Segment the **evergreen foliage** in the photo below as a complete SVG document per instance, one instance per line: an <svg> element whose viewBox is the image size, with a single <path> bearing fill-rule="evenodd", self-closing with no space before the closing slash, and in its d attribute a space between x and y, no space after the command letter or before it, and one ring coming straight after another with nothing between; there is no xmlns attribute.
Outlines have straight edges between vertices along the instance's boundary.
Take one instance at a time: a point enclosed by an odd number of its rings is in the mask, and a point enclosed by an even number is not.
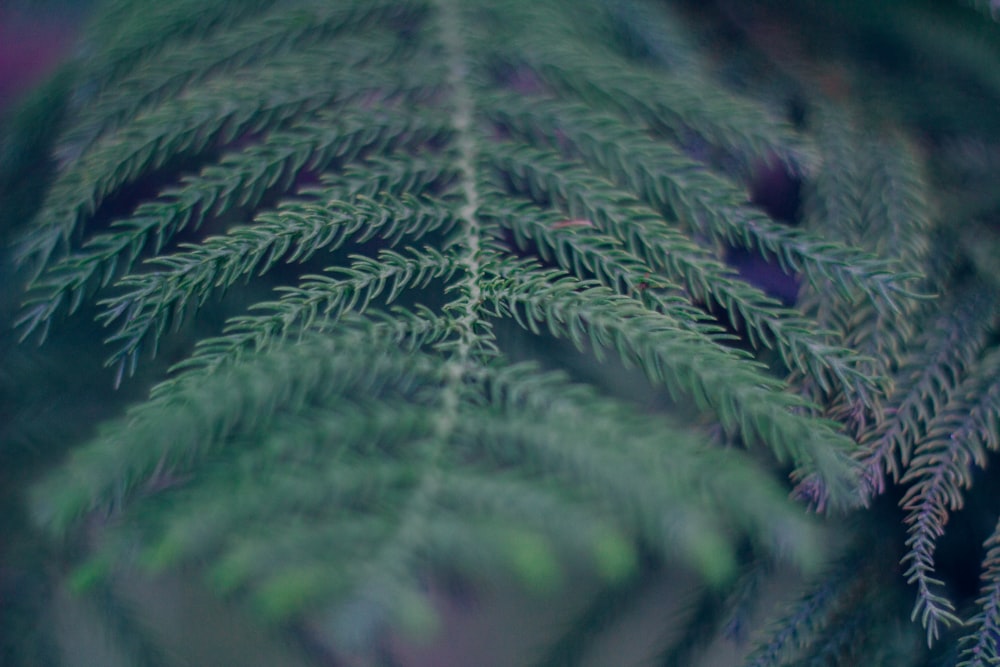
<svg viewBox="0 0 1000 667"><path fill-rule="evenodd" d="M985 181L1000 165L1000 123L975 125L945 103L916 112L891 72L858 65L854 89L807 52L776 54L739 28L756 21L794 20L844 63L857 63L856 42L837 43L827 24L909 54L925 42L933 12L947 13L949 27L1000 37L986 2L890 10L848 1L839 12L820 2L687 7L642 0L196 0L149 3L114 0L96 15L81 54L46 91L45 129L29 147L5 139L0 193L19 219L11 262L26 285L15 327L24 341L54 340L24 358L68 345L65 331L101 324L108 372L96 375L125 396L103 406L99 425L49 439L49 463L26 463L12 505L19 535L54 566L34 579L45 601L17 612L47 618L65 588L88 597L118 652L131 664L183 665L173 642L135 611L136 579L191 577L262 624L278 628L300 664L397 664L402 638L434 639L449 599L510 587L564 603L525 665L582 664L659 576L692 580L691 603L652 652L659 664L706 664L712 642L725 642L745 665L996 664L1000 621L1000 523L970 540L986 546L978 598L941 568L945 526L977 492L993 525L998 501L983 473L1000 445L1000 368L996 217L1000 201ZM919 86L998 101L1000 85L982 64L986 48L956 55L965 78L956 84L936 69ZM802 187L801 220L784 220L764 206L755 180L767 172ZM44 194L21 193L20 170L35 150L52 156ZM10 648L12 658L57 664L53 637L47 648ZM26 455L16 419L5 430L4 462ZM763 281L764 271L781 272L781 289ZM720 65L712 48L740 54Z"/></svg>

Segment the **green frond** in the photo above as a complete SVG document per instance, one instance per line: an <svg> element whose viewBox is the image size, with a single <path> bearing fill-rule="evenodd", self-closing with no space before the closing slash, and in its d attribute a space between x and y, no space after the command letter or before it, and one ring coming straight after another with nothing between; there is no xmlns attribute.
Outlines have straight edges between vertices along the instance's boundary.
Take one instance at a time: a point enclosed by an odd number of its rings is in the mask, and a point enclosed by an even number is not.
<svg viewBox="0 0 1000 667"><path fill-rule="evenodd" d="M231 80L207 82L197 95L191 91L143 115L108 138L101 141L57 177L35 229L18 250L22 261L35 268L45 265L58 250L67 248L83 219L94 214L107 197L142 173L160 168L170 160L200 152L216 144L224 144L268 126L283 123L333 103L342 104L380 94L390 96L407 90L407 83L415 74L406 67L362 68L368 56L359 48L363 39L312 52L296 53L270 64L262 72L247 73ZM339 63L347 59L346 67L310 68L306 64L328 58ZM426 86L411 87L408 92L417 97L430 94ZM305 70L315 74L305 77L291 75Z"/></svg>
<svg viewBox="0 0 1000 667"><path fill-rule="evenodd" d="M907 552L902 562L909 565L905 573L908 582L917 586L917 599L913 612L913 619L919 618L926 629L929 643L936 639L944 627L961 624L961 620L955 615L953 603L939 591L943 582L933 577L937 539L942 536L950 514L964 506L963 493L971 486L973 466L986 467L986 449L996 450L1000 443L996 432L1000 414L1000 351L994 349L955 390L953 399L928 423L926 436L916 447L913 460L900 482L909 486L899 505L908 512L906 522L908 526Z"/></svg>
<svg viewBox="0 0 1000 667"><path fill-rule="evenodd" d="M359 200L352 203L329 200L315 203L288 204L272 214L262 214L253 226L235 228L227 236L210 238L185 252L157 257L154 261L164 270L125 277L119 282L126 292L103 302L105 310L100 319L107 325L121 324L109 340L119 345L119 349L108 361L118 368L118 375L134 367L144 346L150 347L155 355L157 339L172 325L183 320L187 311L202 305L212 291L223 290L245 276L254 273L265 274L277 261L304 262L321 249L334 250L353 237L362 242L376 235L393 244L402 236L415 240L432 231L445 230L453 223L451 214L415 200L389 200L382 202Z"/></svg>
<svg viewBox="0 0 1000 667"><path fill-rule="evenodd" d="M674 75L663 70L637 66L585 30L573 31L572 25L546 5L535 4L519 20L538 28L505 36L498 50L502 60L493 67L515 71L526 68L536 76L544 87L592 107L618 112L687 145L700 140L740 160L747 172L754 161L781 161L794 172L807 171L815 162L804 140L793 132L791 128L757 104L711 85L698 71L686 70Z"/></svg>
<svg viewBox="0 0 1000 667"><path fill-rule="evenodd" d="M930 204L925 197L926 184L920 172L920 164L911 147L898 138L882 136L858 127L848 117L824 108L820 115L820 147L825 167L815 179L807 203L807 218L811 227L882 258L897 262L901 270L917 275L923 271L929 252L929 234L931 230ZM807 311L815 313L822 325L843 332L851 347L870 357L869 372L885 376L895 369L877 361L899 357L914 334L911 321L922 301L918 299L899 299L895 313L885 310L872 303L856 304L849 300L836 304L825 303L825 289L813 284L813 291L804 306ZM847 404L845 410L857 409Z"/></svg>
<svg viewBox="0 0 1000 667"><path fill-rule="evenodd" d="M929 186L923 160L912 145L902 136L889 135L876 137L864 143L870 165L867 170L870 176L866 205L867 233L855 244L869 249L879 256L897 260L904 270L919 274L924 272L931 249L930 235L934 228L934 204L927 196Z"/></svg>
<svg viewBox="0 0 1000 667"><path fill-rule="evenodd" d="M58 260L36 281L21 324L24 337L47 329L53 317L64 307L71 315L95 288L106 287L115 276L129 272L143 252L160 253L184 228L198 229L207 218L223 216L235 209L256 206L268 192L287 191L303 172L325 170L335 161L345 165L365 151L389 152L395 146L432 144L449 131L441 124L426 126L412 114L394 121L386 109L383 121L373 127L369 111L353 117L342 111L333 117L297 124L288 132L273 132L260 144L255 144L238 154L230 154L195 177L185 177L183 187L163 191L157 201L141 204L130 217L112 222L112 231L93 236L82 250ZM439 174L409 160L399 160L397 166L383 159L381 163L364 165L364 180L337 179L344 198L367 192L371 196L387 191L399 194L427 187Z"/></svg>
<svg viewBox="0 0 1000 667"><path fill-rule="evenodd" d="M505 152L502 148L494 152L499 156L497 168L501 178L514 182L514 187L540 201L558 201L571 220L579 220L578 226L591 225L603 230L649 264L649 272L660 271L654 280L667 279L669 285L678 285L697 302L722 306L733 328L744 324L750 343L756 347L776 347L786 367L806 374L827 392L833 391L830 382L834 382L847 394L868 401L875 388L874 378L856 369L862 360L849 349L835 346L811 323L752 285L738 278L735 271L723 265L716 256L670 225L667 221L641 202L599 178L551 153L527 149ZM532 238L554 249L558 244L551 237L571 239L589 238L585 230L575 231L556 221L522 227L527 216L510 215L504 218L518 225L514 235ZM624 272L615 270L613 284L625 279L626 293L636 293L636 269ZM595 273L613 278L606 269Z"/></svg>
<svg viewBox="0 0 1000 667"><path fill-rule="evenodd" d="M983 564L981 596L976 600L980 610L966 623L975 629L963 637L960 643L964 646L958 667L985 667L1000 662L1000 524L983 545L987 551Z"/></svg>
<svg viewBox="0 0 1000 667"><path fill-rule="evenodd" d="M209 376L195 373L171 383L169 391L159 391L151 402L138 406L123 422L128 428L123 433L111 426L95 446L76 451L63 479L53 478L36 493L36 515L39 522L57 533L65 531L73 520L95 507L114 505L142 484L160 466L184 465L196 456L205 456L224 439L265 429L279 411L362 390L377 391L392 381L398 388L417 381L410 366L419 363L415 357L390 356L384 344L378 353L361 348L349 354L332 354L343 346L356 349L364 340L355 333L342 340L312 337L308 345L304 339L295 345L285 345L254 357L251 364L230 364ZM171 413L188 405L196 411L179 420ZM309 360L310 376L297 373L301 360ZM147 445L137 449L130 444L141 440ZM371 359L360 354L364 349Z"/></svg>
<svg viewBox="0 0 1000 667"><path fill-rule="evenodd" d="M862 247L881 257L896 259L908 271L921 272L930 246L927 236L931 228L930 204L926 198L926 181L921 172L921 163L914 151L902 138L858 126L856 121L842 111L823 107L817 112L820 137L820 148L825 168L812 180L807 210L810 225L855 246Z"/></svg>
<svg viewBox="0 0 1000 667"><path fill-rule="evenodd" d="M910 640L907 636L894 643L891 638L896 600L895 589L888 583L880 590L872 585L881 575L878 570L887 554L886 544L854 544L819 576L809 578L801 595L789 603L780 604L779 618L769 620L769 625L741 664L745 667L777 667L783 665L853 665L867 655L880 653L883 646L893 646L904 652Z"/></svg>
<svg viewBox="0 0 1000 667"><path fill-rule="evenodd" d="M812 182L806 198L806 219L811 228L895 263L916 278L928 263L931 227L930 205L924 194L926 187L918 158L902 138L880 134L858 126L846 113L823 107L818 112L819 144L825 167ZM852 287L855 297L832 302L826 297L833 284L810 284L800 297L802 309L818 321L821 326L839 332L848 348L856 350L867 359L858 366L858 371L881 379L880 393L891 391L897 367L893 362L906 354L917 332L913 325L930 299L899 298L893 311L882 308L874 301L862 297L862 291ZM826 415L846 425L848 433L872 448L873 432L885 431L901 415L892 412L891 401L865 401L850 393L831 394L807 377L805 393L819 403L821 395L827 397ZM865 484L874 494L881 493L885 473L892 473L894 464L888 460L900 443L882 440L877 453L865 456Z"/></svg>
<svg viewBox="0 0 1000 667"><path fill-rule="evenodd" d="M295 11L279 8L242 22L238 28L165 51L141 68L117 79L113 87L105 88L96 99L88 103L66 131L55 151L61 162L67 163L79 158L100 137L126 124L146 109L182 92L186 88L210 77L239 75L241 69L334 38L343 40L346 33L356 37L370 27L404 26L419 19L424 8L400 2L393 2L369 6L330 7L327 3L304 3L297 3Z"/></svg>
<svg viewBox="0 0 1000 667"><path fill-rule="evenodd" d="M624 498L635 492L641 496L680 495L671 505L681 512L687 503L684 498L703 494L703 500L717 505L723 516L731 516L735 525L762 540L768 552L791 557L804 567L816 562L808 540L788 539L793 534L808 530L802 519L781 502L781 492L768 484L762 484L755 467L736 450L715 449L709 444L662 420L646 420L636 415L630 417L631 427L627 433L621 433L617 406L603 405L585 394L581 388L561 387L551 381L543 383L524 374L523 369L514 368L491 380L491 392L503 391L502 404L512 403L508 409L513 413L525 412L530 419L525 423L477 425L474 441L511 430L522 438L535 436L535 450L546 459L559 461L559 468L570 468L572 475L581 477L570 486L586 491L596 479L617 478L618 494ZM655 513L647 518L654 536L665 518ZM576 450L558 445L561 438L578 443ZM607 451L606 443L614 439L618 442L615 451ZM690 471L694 477L685 481L682 470ZM627 505L614 510L616 516L626 511ZM668 437L670 442L668 450L660 444ZM695 483L696 487L684 489L689 483ZM498 453L506 453L508 449L498 448ZM497 463L507 463L502 457Z"/></svg>
<svg viewBox="0 0 1000 667"><path fill-rule="evenodd" d="M694 323L644 309L632 299L553 273L525 266L509 269L498 283L487 288L486 295L494 301L500 315L508 314L537 334L543 324L552 335L569 338L578 347L590 346L598 355L602 349L614 349L626 364L638 366L655 382L664 385L675 398L686 394L700 409L711 409L727 432L748 442L763 442L782 460L790 459L809 471L816 471L829 486L829 502L835 505L849 505L856 481L848 455L854 444L827 425L795 414L805 403L781 389L781 384L767 377L757 364L712 340L719 335L714 327L699 332L691 331Z"/></svg>
<svg viewBox="0 0 1000 667"><path fill-rule="evenodd" d="M633 192L665 217L679 221L692 232L706 235L715 242L748 249L778 262L787 273L802 272L815 286L831 283L840 295L848 299L851 288L861 290L880 312L891 313L900 306L896 302L913 297L905 282L913 276L897 272L893 264L846 246L835 244L781 225L749 205L747 194L739 186L665 143L651 143L642 132L629 127L619 119L577 104L543 100L530 103L511 95L491 99L489 113L502 128L522 136L533 143L564 151L600 170L604 176Z"/></svg>
<svg viewBox="0 0 1000 667"><path fill-rule="evenodd" d="M91 47L95 52L87 64L88 74L84 80L84 85L103 89L175 40L196 39L238 24L275 4L275 0L250 0L246 1L216 0L200 3L189 0L161 4L153 8L143 7L129 0L113 0L104 10L89 28Z"/></svg>
<svg viewBox="0 0 1000 667"><path fill-rule="evenodd" d="M387 595L417 595L415 563L441 561L471 575L502 566L533 583L551 582L545 553L590 554L591 566L604 577L622 578L634 567L631 540L638 536L689 563L710 581L722 582L732 569L729 527L754 535L769 552L808 567L816 561L810 525L767 474L734 450L715 450L657 419L622 414L622 407L529 368L482 369L470 401L457 405L447 433L450 443L440 456L427 460L419 443L445 435L434 412L427 409L448 393L448 380L427 355L402 354L363 337L344 336L336 346L327 336L312 336L293 345L279 346L206 379L198 374L128 415L129 437L122 440L112 432L78 453L66 477L39 491L36 510L53 531L61 531L72 517L97 505L123 506L125 525L135 520L133 506L154 488L165 488L146 501L166 522L143 559L156 567L211 557L211 579L224 591L248 590L267 615L298 614L329 598L377 600L380 615ZM437 479L433 500L413 509L430 473ZM293 377L294 359L313 358L313 377ZM224 385L239 388L226 403L205 401ZM314 558L321 547L341 564L332 571ZM378 583L365 584L368 569L379 573ZM403 515L393 522L383 512L394 507ZM147 443L141 451L129 447L132 437ZM670 516L643 508L671 506ZM419 538L409 527L409 521L420 521ZM175 496L167 505L156 501L164 494ZM671 432L669 454L661 445ZM360 592L349 593L360 576Z"/></svg>
<svg viewBox="0 0 1000 667"><path fill-rule="evenodd" d="M743 667L768 667L785 664L799 655L804 647L809 646L820 632L828 626L838 607L843 604L843 599L857 583L854 579L853 572L848 569L834 567L814 584L804 596L790 605L786 616L774 623L775 630L766 641L761 642L747 657L743 663Z"/></svg>
<svg viewBox="0 0 1000 667"><path fill-rule="evenodd" d="M514 245L521 249L527 249L532 241L542 261L552 261L584 281L593 275L602 283L618 293L637 295L645 290L641 285L652 271L641 259L623 250L618 240L602 234L583 232L572 228L589 226L594 224L584 220L574 221L557 212L539 211L533 203L512 198L509 194L497 192L487 200L487 206L482 209L484 215L495 221L498 226L509 229L514 239Z"/></svg>
<svg viewBox="0 0 1000 667"><path fill-rule="evenodd" d="M904 470L909 468L914 445L924 437L929 422L944 409L953 395L961 378L974 364L976 358L985 347L994 316L995 296L983 289L968 288L968 292L960 293L961 300L938 316L915 341L910 353L893 380L894 389L886 403L887 417L863 435L860 458L865 467L865 479L873 485L871 491L877 495L883 491L887 475L893 482L899 482Z"/></svg>
<svg viewBox="0 0 1000 667"><path fill-rule="evenodd" d="M858 68L858 49L894 55L884 68L910 72L923 43L956 59L963 95L926 113L964 119L976 94L999 91L983 45L945 44L963 20L996 29L967 9L952 7L939 35L926 23L935 10L777 0L740 6L636 0L251 0L166 0L151 7L134 0L109 0L61 80L68 82L35 145L47 150L19 174L22 146L1 136L0 210L28 213L3 276L27 283L19 316L7 289L0 300L24 336L46 337L74 367L121 385L115 402L79 383L74 413L108 416L68 425L33 448L26 470L0 459L2 515L53 554L35 576L51 588L31 617L46 618L63 588L92 596L112 652L146 664L206 663L143 618L153 596L129 588L176 578L250 616L315 663L394 664L413 642L447 636L461 596L488 606L492 594L549 606L532 653L508 664L597 664L604 640L627 625L653 629L646 661L703 667L720 651L746 666L920 664L949 651L965 666L996 662L999 538L988 539L978 608L956 643L965 607L937 541L1000 445L996 196L987 192L1000 134L954 123L940 129L906 106L928 91L948 88L938 67L906 92L881 68ZM45 364L0 345L0 413L22 423L40 388L27 377ZM891 483L902 487L903 524L873 501ZM20 592L5 546L0 552L0 596ZM770 187L803 193L801 211L778 211ZM648 623L631 621L663 584L671 587ZM65 397L36 412L59 422ZM103 348L116 374L88 364ZM792 599L773 620L769 606Z"/></svg>
<svg viewBox="0 0 1000 667"><path fill-rule="evenodd" d="M185 382L187 377L200 374L211 375L223 364L287 340L297 340L311 331L323 333L342 327L366 336L388 341L407 352L439 343L451 333L452 322L419 306L412 311L397 307L386 312L370 308L364 319L351 318L347 313L341 314L340 320L331 321L311 307L319 305L307 299L300 301L296 290L289 290L287 298L276 302L262 302L255 307L269 314L234 317L227 324L224 335L199 341L193 354L170 369L189 372L164 381L150 390L153 397L172 391L175 385Z"/></svg>

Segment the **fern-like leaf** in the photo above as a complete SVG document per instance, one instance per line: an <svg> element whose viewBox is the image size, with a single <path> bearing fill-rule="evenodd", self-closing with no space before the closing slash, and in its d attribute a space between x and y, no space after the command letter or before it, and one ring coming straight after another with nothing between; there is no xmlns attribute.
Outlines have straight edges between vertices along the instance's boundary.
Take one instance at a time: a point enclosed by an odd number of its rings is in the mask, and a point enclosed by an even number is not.
<svg viewBox="0 0 1000 667"><path fill-rule="evenodd" d="M20 333L41 335L93 307L107 335L112 382L127 384L139 366L169 344L174 364L146 399L104 425L31 489L29 509L36 525L56 540L88 544L76 581L112 579L123 565L198 572L207 585L328 651L384 652L391 632L429 633L438 619L428 588L442 580L551 593L576 575L593 578L597 594L574 611L577 626L539 649L546 661L582 656L585 628L597 627L654 568L684 568L712 592L689 621L691 638L661 652L676 663L697 652L706 625L720 626L737 572L772 573L780 562L811 573L823 564L825 547L817 523L789 496L789 473L818 509L856 510L891 480L907 486L908 573L929 638L959 619L933 578L935 541L986 451L998 446L994 297L985 287L938 321L922 291L950 285L925 278L934 219L920 153L902 135L878 132L823 105L816 139L723 83L679 27L678 18L640 0L246 2L172 0L146 13L141 3L119 0L93 25L67 120L54 141L54 177L16 252L29 282ZM751 665L827 664L861 655L848 633L879 617L850 610L875 576L854 557L830 571L746 658ZM748 183L762 164L779 168L808 188L807 229L786 225L754 204ZM732 248L750 252L806 286L800 302L783 304L726 262ZM990 655L996 557L990 550L978 633L965 640L970 661ZM747 592L731 611L730 636L750 617ZM642 406L613 394L616 381L651 395ZM219 300L238 312L222 325L202 319Z"/></svg>

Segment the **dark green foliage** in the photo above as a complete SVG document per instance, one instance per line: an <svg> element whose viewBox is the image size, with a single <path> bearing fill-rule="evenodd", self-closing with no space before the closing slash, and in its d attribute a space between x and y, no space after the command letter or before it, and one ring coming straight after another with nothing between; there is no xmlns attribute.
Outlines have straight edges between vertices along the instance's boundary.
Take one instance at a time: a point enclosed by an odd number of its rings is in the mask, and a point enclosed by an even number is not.
<svg viewBox="0 0 1000 667"><path fill-rule="evenodd" d="M527 664L583 664L658 579L674 577L689 599L651 653L663 664L707 664L717 644L748 665L920 664L947 654L971 666L996 662L1000 602L997 533L987 536L980 597L959 592L937 563L938 542L1000 443L1000 367L995 217L998 207L955 145L975 146L988 170L1000 166L994 129L928 129L893 93L844 95L806 51L776 63L745 22L776 20L784 2L673 8L642 0L352 0L119 2L98 13L81 55L57 82L46 141L4 147L4 196L13 198L17 164L50 153L52 177L20 235L12 257L27 284L16 326L32 342L94 318L106 331L107 384L150 394L51 446L69 453L43 473L32 463L20 535L67 560L67 571L37 574L54 592L68 587L89 596L118 652L142 664L183 664L167 632L141 620L136 579L184 575L294 640L294 660L406 661L399 637L433 638L450 600L509 588L563 602ZM928 9L919 4L902 23L855 2L838 12L806 1L787 11L807 33L831 22L904 44L926 37ZM802 185L802 221L791 225L754 204L750 185L765 172ZM828 37L860 82L890 76ZM757 274L768 269L800 287L798 299L782 302ZM948 207L974 191L978 237ZM963 23L996 28L973 11L952 7ZM728 264L735 252L756 259L756 273ZM782 100L796 101L801 119L779 109Z"/></svg>

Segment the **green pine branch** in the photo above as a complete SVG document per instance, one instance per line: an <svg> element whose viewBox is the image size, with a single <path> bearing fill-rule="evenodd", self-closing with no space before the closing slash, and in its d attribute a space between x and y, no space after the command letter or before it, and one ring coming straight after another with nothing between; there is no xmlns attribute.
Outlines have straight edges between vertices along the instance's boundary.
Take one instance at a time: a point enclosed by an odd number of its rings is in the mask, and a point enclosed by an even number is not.
<svg viewBox="0 0 1000 667"><path fill-rule="evenodd" d="M722 6L701 10L733 24L728 31L691 32L700 13L639 0L249 2L173 0L155 6L114 0L89 28L87 50L64 76L75 80L63 122L53 129L50 181L13 254L26 286L18 333L43 339L96 319L115 381L127 392L143 359L170 357L171 369L143 362L141 377L156 376L148 395L70 444L64 459L30 480L27 505L34 531L65 551L74 585L96 591L122 647L171 665L176 661L117 598L120 572L184 572L321 654L355 653L377 662L401 635L432 636L441 620L429 591L444 580L476 592L496 585L554 597L583 577L592 593L539 640L538 665L578 660L621 618L658 571L690 573L697 596L677 625L686 633L654 647L664 665L697 659L715 634L737 644L748 666L856 664L898 647L926 657L919 634L949 642L964 613L934 555L946 525L973 489L973 471L991 463L1000 430L994 241L953 233L939 174L927 167L938 146L857 99L847 104L793 67L755 79L771 56L747 38L743 94L707 48L710 41L732 39L741 20L780 2L732 13ZM996 659L997 536L989 539L978 606L955 650L967 666ZM777 220L760 205L758 175L773 172L802 185L802 227ZM780 302L758 274L729 265L738 249L803 289L797 301ZM791 608L774 620L757 594L791 569ZM890 483L902 486L903 525L870 507ZM898 561L917 598L909 626L891 580ZM839 546L868 533L896 535L871 553ZM806 98L804 120L779 111L781 95ZM833 12L807 3L795 14L804 20Z"/></svg>

